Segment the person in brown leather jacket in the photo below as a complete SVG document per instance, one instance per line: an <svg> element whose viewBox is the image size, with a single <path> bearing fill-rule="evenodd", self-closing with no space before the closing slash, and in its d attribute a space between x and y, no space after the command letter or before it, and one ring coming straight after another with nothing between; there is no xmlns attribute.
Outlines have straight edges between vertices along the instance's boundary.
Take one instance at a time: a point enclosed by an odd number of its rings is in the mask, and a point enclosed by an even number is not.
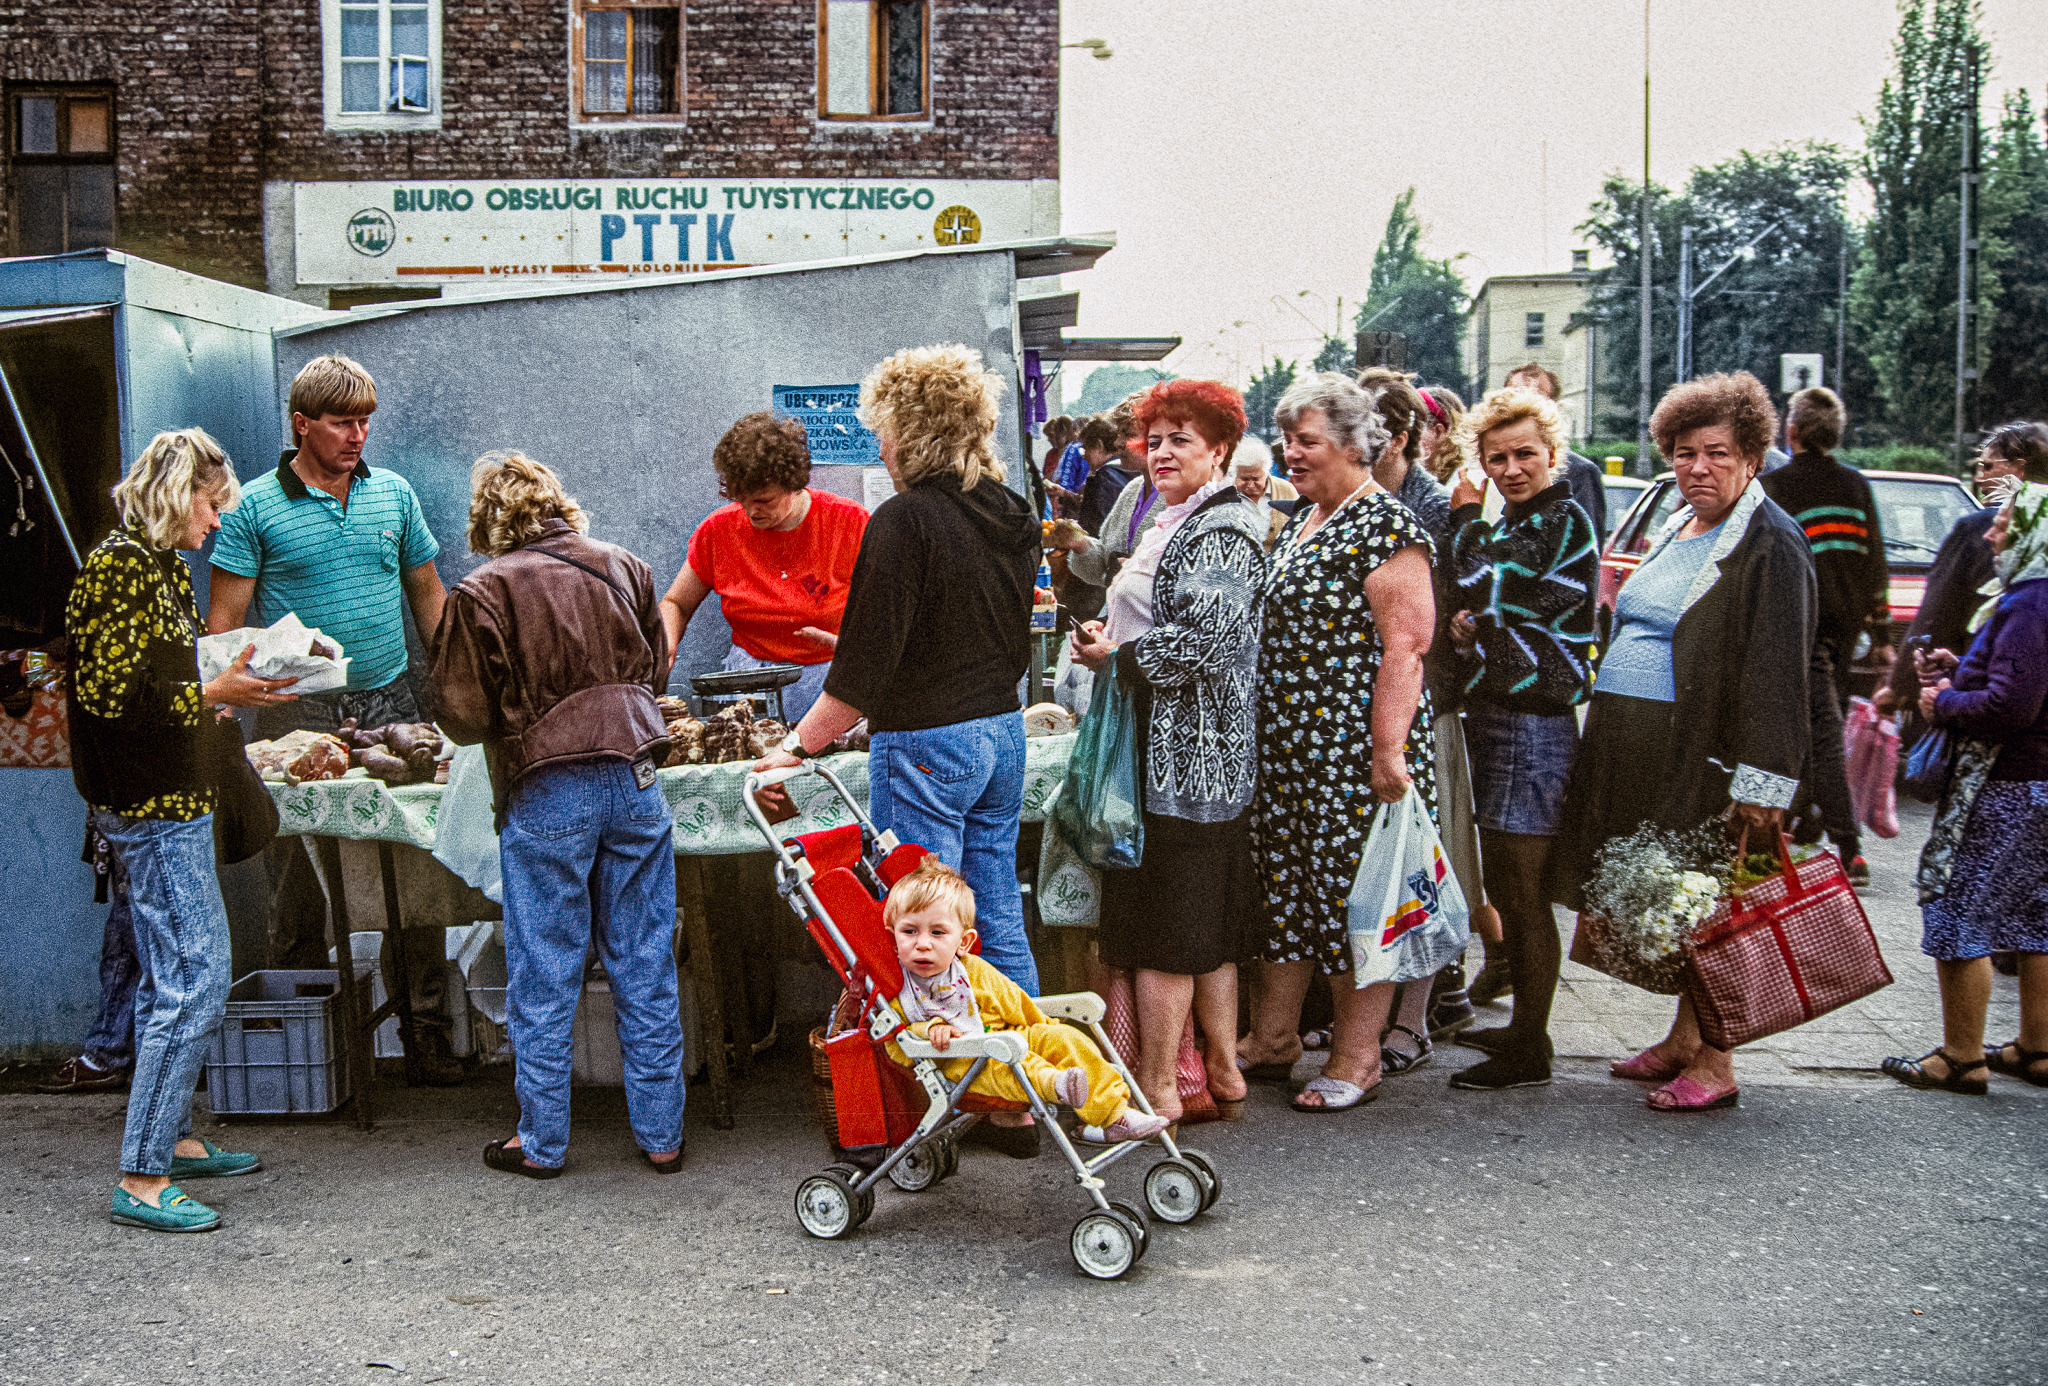
<svg viewBox="0 0 2048 1386"><path fill-rule="evenodd" d="M501 846L510 1027L521 1113L517 1135L485 1147L488 1167L544 1180L560 1175L568 1141L571 1033L588 948L594 943L612 986L631 1125L643 1156L659 1173L682 1166L684 1088L679 1000L671 944L675 899L670 813L655 783L655 768L667 750L667 734L655 701L669 658L653 577L646 563L620 547L586 538L587 518L551 469L517 452L492 452L473 467L469 544L490 559L451 592L433 642L431 676L444 730L456 743L485 745Z"/></svg>

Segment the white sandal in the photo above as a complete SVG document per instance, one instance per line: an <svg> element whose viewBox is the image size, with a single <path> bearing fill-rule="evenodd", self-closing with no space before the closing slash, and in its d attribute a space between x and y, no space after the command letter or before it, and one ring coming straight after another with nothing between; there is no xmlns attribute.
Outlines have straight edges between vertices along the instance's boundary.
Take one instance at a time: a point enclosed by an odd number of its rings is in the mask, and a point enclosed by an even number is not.
<svg viewBox="0 0 2048 1386"><path fill-rule="evenodd" d="M1325 1076L1319 1075L1306 1083L1302 1091L1290 1104L1295 1111L1306 1114L1323 1114L1349 1110L1377 1099L1383 1085L1383 1080L1367 1088ZM1301 1096L1313 1092L1322 1100L1318 1104L1304 1105L1301 1101Z"/></svg>

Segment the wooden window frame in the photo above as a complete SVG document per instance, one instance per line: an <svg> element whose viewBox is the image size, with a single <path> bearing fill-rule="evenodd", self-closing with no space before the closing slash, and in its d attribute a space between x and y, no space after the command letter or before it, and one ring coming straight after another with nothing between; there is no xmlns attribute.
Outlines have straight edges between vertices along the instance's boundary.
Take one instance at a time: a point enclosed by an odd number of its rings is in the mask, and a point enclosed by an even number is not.
<svg viewBox="0 0 2048 1386"><path fill-rule="evenodd" d="M931 90L933 0L924 0L922 7L922 40L921 107L918 112L901 114L833 113L828 108L829 57L828 46L829 0L817 0L817 119L822 122L911 124L932 122ZM871 109L882 104L887 55L881 8L887 0L866 0L869 28L869 104Z"/></svg>
<svg viewBox="0 0 2048 1386"><path fill-rule="evenodd" d="M687 124L689 93L687 81L688 35L688 8L686 0L570 0L570 123L577 128L652 126L681 126ZM628 112L585 112L582 105L585 86L585 14L593 12L611 12L630 10L654 10L675 12L677 21L676 111L639 114ZM631 41L627 48L627 88L629 105L632 91Z"/></svg>
<svg viewBox="0 0 2048 1386"><path fill-rule="evenodd" d="M342 109L341 11L344 0L319 0L322 50L322 101L324 125L328 131L390 131L435 130L443 128L444 92L444 0L425 0L428 23L427 81L430 108L422 111L346 111ZM389 55L380 60L386 65L380 76L380 93L384 92L390 79ZM388 14L389 3L416 3L420 0L388 0L378 8ZM380 32L385 30L389 20L380 15ZM347 0L351 3L368 4L370 0Z"/></svg>
<svg viewBox="0 0 2048 1386"><path fill-rule="evenodd" d="M22 222L17 201L20 181L14 177L13 169L28 166L118 165L118 88L93 83L8 83L0 93L0 138L4 138L8 219L8 253L19 254L18 239ZM32 154L21 152L20 104L23 97L52 97L59 101L58 123L60 152L52 154ZM107 104L107 150L102 153L70 153L70 101L80 98ZM113 213L108 246L118 246L120 233L119 176L116 168Z"/></svg>

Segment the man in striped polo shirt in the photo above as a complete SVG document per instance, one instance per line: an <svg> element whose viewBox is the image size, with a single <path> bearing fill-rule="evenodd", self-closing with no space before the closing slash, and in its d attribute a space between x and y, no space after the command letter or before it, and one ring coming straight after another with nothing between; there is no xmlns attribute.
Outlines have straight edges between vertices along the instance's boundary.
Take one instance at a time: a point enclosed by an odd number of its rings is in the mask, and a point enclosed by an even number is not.
<svg viewBox="0 0 2048 1386"><path fill-rule="evenodd" d="M242 504L227 514L213 551L207 624L211 632L269 625L289 613L339 642L350 661L348 684L341 690L306 695L258 712L257 735L271 739L298 729L330 731L351 717L364 727L422 720L407 669L404 611L409 606L424 642L438 626L446 592L433 563L439 548L410 483L393 471L373 469L361 459L377 391L370 373L347 357L330 354L307 363L291 385L289 405L295 448L285 451L276 469L244 487ZM311 841L283 839L271 850L273 962L324 967L324 903L310 859ZM445 1015L445 953L441 929L401 930L416 1030L406 1047L429 1082L461 1081L461 1067L452 1057ZM396 947L386 947L387 986Z"/></svg>

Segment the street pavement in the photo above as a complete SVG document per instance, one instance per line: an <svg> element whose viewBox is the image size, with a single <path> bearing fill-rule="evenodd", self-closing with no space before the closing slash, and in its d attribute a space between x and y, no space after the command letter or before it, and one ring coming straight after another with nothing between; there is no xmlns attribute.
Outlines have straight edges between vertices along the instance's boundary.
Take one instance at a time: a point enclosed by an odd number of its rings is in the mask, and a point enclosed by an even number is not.
<svg viewBox="0 0 2048 1386"><path fill-rule="evenodd" d="M1507 1094L1453 1093L1444 1080L1478 1055L1447 1047L1365 1109L1313 1119L1287 1112L1282 1088L1256 1087L1245 1120L1186 1132L1223 1170L1223 1199L1189 1226L1155 1225L1149 1255L1124 1282L1091 1282L1072 1270L1066 1236L1085 1205L1056 1157L1021 1163L970 1147L957 1176L918 1196L883 1187L873 1219L844 1242L810 1240L791 1213L796 1184L828 1158L809 1111L807 1056L787 1042L742 1091L737 1129L721 1133L693 1115L685 1173L661 1179L636 1161L617 1089L580 1089L568 1176L540 1184L486 1171L479 1152L517 1117L507 1069L453 1091L391 1092L376 1132L321 1122L200 1121L200 1133L265 1156L260 1175L191 1186L225 1221L210 1236L166 1237L111 1225L104 1217L123 1115L121 1098L0 1097L0 1382L889 1383L1241 1382L1494 1383L2030 1383L2048 1380L2042 1275L2048 1268L2048 1092L1996 1077L1988 1099L1909 1091L1873 1071L1886 1053L1922 1053L1940 1039L1931 965L1919 953L1910 874L1926 823L1920 811L1894 843L1872 843L1869 906L1898 982L1873 999L1738 1056L1742 1105L1702 1116L1657 1115L1642 1105L1647 1088L1606 1077L1605 1062L1661 1036L1671 1005L1572 967L1558 1010L1558 1081ZM2016 1030L2013 983L2000 978L1990 1035ZM1110 1172L1111 1196L1137 1200L1143 1157Z"/></svg>

